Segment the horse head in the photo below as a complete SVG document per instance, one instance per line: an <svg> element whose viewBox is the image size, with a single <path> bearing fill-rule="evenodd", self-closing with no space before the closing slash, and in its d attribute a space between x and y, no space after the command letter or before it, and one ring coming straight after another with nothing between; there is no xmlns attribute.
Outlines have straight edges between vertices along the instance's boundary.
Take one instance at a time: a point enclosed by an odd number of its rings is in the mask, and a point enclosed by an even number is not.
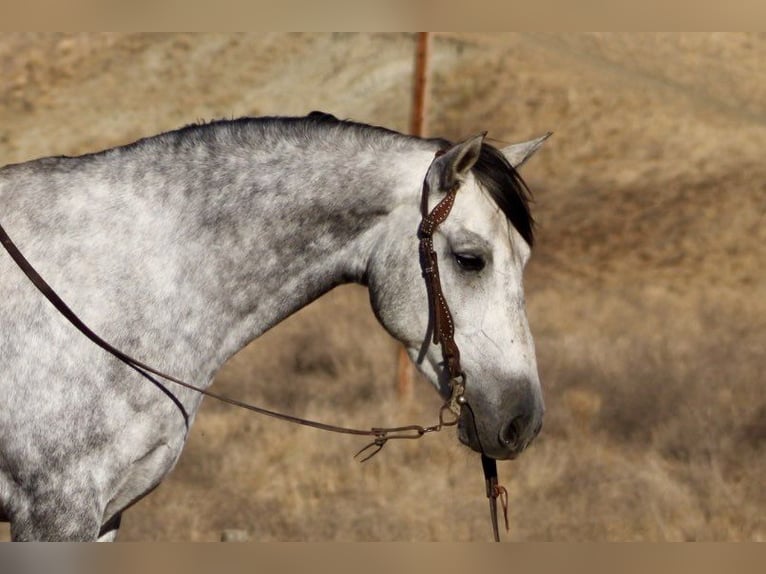
<svg viewBox="0 0 766 574"><path fill-rule="evenodd" d="M528 205L528 189L516 171L540 146L548 135L500 150L484 142L483 134L451 146L434 157L422 181L430 210L451 190L457 188L454 205L433 236L443 294L450 310L465 383L464 405L458 423L458 438L466 445L495 459L515 458L535 437L542 426L544 406L533 341L525 311L523 272L533 245L533 224ZM415 233L421 214L414 192L407 206L395 211L384 238L375 249L368 268L368 281L373 309L384 327L404 344L412 360L445 398L450 394L450 377L440 348L433 343L427 293L419 263L418 240Z"/></svg>

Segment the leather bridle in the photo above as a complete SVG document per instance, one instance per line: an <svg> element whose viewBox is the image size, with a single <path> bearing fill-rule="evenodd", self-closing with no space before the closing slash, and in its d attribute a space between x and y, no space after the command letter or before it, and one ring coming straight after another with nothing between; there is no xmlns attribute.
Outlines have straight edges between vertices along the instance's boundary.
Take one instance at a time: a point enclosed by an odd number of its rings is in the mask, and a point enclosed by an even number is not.
<svg viewBox="0 0 766 574"><path fill-rule="evenodd" d="M440 346L444 365L449 375L452 399L455 403L456 408L452 409L458 416L463 397L465 378L460 362L460 351L454 339L454 325L451 313L443 293L440 279L437 255L433 243L433 235L439 225L445 221L451 211L460 183L454 184L432 210L428 211L429 184L426 178L423 185L421 201L421 222L418 229L419 249L421 269L426 286L429 311L429 327L432 331L432 342Z"/></svg>
<svg viewBox="0 0 766 574"><path fill-rule="evenodd" d="M117 348L98 335L79 318L40 275L20 251L0 223L0 242L25 275L56 309L75 327L95 344L158 386L181 410L188 432L188 416L181 402L151 374L218 401L284 421L331 432L372 437L372 441L353 455L362 462L369 460L383 448L389 440L418 439L425 435L457 424L463 406L470 408L464 397L466 379L460 363L460 351L454 339L454 325L451 313L442 290L437 257L433 243L433 236L439 225L445 221L451 211L460 183L454 184L432 210L428 211L429 186L427 176L423 184L421 198L421 222L418 229L420 263L428 294L429 322L434 344L439 344L450 382L450 395L440 409L437 423L431 426L411 425L362 429L328 424L275 411L228 397L189 383L142 362ZM497 521L497 498L501 500L505 514L505 524L508 529L507 508L507 491L497 483L496 461L481 453L495 540L499 541ZM438 151L437 157L444 152Z"/></svg>
<svg viewBox="0 0 766 574"><path fill-rule="evenodd" d="M420 263L427 290L429 313L429 323L434 344L439 344L450 382L450 397L442 407L441 412L447 409L455 415L454 423L456 423L464 406L469 412L469 419L474 426L475 433L482 449L481 459L485 480L486 492L489 502L494 539L499 543L499 533L497 513L497 500L501 501L504 516L505 528L509 531L508 514L508 493L504 486L499 484L496 461L485 454L481 445L472 409L464 396L466 377L461 365L459 348L454 339L454 322L442 289L437 258L433 243L433 235L440 224L446 220L452 209L461 182L454 182L445 195L429 213L428 206L430 191L427 176L423 184L421 198L421 222L418 229ZM436 157L442 155L444 151L437 151Z"/></svg>

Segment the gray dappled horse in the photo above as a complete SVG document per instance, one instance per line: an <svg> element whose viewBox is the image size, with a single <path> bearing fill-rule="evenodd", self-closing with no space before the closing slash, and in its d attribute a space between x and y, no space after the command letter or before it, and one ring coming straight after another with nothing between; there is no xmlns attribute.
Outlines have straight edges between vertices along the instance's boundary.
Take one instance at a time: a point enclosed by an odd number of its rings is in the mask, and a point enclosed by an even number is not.
<svg viewBox="0 0 766 574"><path fill-rule="evenodd" d="M451 308L475 424L458 423L459 440L497 460L516 457L534 437L542 424L543 404L533 344L525 313L522 274L533 240L526 188L515 170L541 145L543 138L497 150L477 136L455 146L438 139L423 139L315 113L299 118L249 118L191 126L98 153L75 157L51 157L0 168L0 221L29 260L85 323L115 346L178 377L206 387L224 362L260 334L339 284L353 282L368 286L373 309L383 326L402 343L441 395L449 392L439 349L429 341L427 298L419 264L417 232L424 178L429 182L431 206L454 184L460 185L452 212L434 236L444 292ZM10 521L14 540L113 540L123 510L155 488L177 462L202 397L196 392L167 383L177 401L83 337L45 300L4 251L0 249L0 518Z"/></svg>

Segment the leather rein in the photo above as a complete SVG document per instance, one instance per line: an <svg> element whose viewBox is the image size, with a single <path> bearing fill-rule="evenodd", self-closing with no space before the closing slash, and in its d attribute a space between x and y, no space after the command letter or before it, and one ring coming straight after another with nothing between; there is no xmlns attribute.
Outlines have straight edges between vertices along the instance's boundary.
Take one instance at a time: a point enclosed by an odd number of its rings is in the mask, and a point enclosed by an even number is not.
<svg viewBox="0 0 766 574"><path fill-rule="evenodd" d="M415 439L457 424L463 406L469 407L464 396L466 377L461 367L459 349L454 339L454 323L441 286L437 257L433 243L433 236L438 227L450 214L459 186L455 184L429 213L428 208L429 184L424 180L421 197L421 222L418 229L420 263L427 290L429 313L429 322L434 344L439 344L450 381L450 395L439 410L437 423L431 426L411 425L363 429L334 425L286 414L228 397L187 382L142 362L117 348L102 338L80 319L40 275L20 251L0 223L0 242L24 274L45 297L70 323L95 344L158 386L181 410L188 428L188 417L180 401L163 385L150 375L154 375L205 396L227 404L291 423L336 433L372 437L371 441L353 456L363 463L373 457L391 440ZM496 461L482 453L482 463L495 541L499 541L497 514L497 499L501 499L507 531L508 527L507 506L507 490L498 484ZM438 151L437 157L444 152Z"/></svg>

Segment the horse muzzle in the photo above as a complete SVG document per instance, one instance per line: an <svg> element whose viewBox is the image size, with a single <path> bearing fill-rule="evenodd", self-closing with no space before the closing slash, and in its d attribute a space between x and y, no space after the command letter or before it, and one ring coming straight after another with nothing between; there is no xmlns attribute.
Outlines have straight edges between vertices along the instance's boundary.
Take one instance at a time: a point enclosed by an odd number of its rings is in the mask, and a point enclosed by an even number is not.
<svg viewBox="0 0 766 574"><path fill-rule="evenodd" d="M457 425L458 440L473 450L499 460L514 459L526 449L539 433L542 427L544 407L531 392L523 400L514 402L508 407L484 416L481 409L469 399L466 401Z"/></svg>

